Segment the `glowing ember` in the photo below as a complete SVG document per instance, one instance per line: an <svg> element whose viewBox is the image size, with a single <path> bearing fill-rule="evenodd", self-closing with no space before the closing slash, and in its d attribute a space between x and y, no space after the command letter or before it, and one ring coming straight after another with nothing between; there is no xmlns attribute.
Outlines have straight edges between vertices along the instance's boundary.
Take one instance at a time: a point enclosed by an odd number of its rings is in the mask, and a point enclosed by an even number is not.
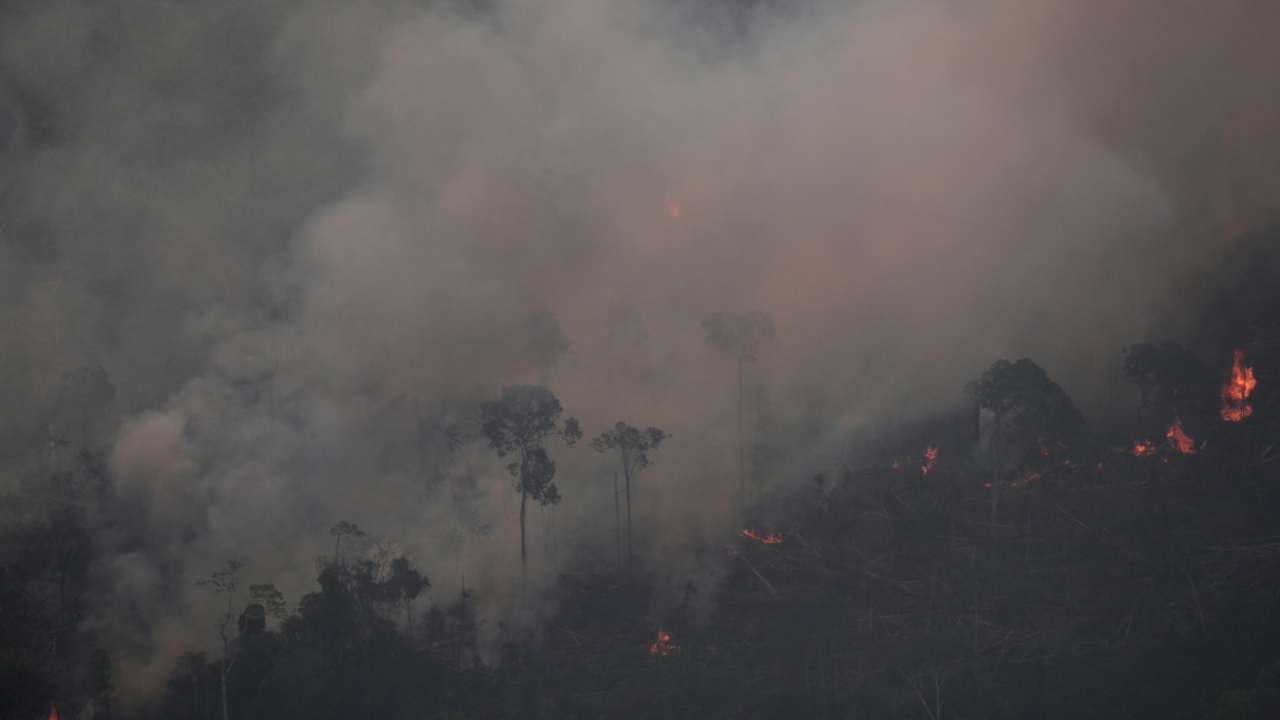
<svg viewBox="0 0 1280 720"><path fill-rule="evenodd" d="M781 534L769 533L762 535L751 529L744 529L739 533L744 537L755 540L766 545L778 544L784 541Z"/></svg>
<svg viewBox="0 0 1280 720"><path fill-rule="evenodd" d="M1231 422L1239 422L1253 414L1253 408L1247 401L1248 397L1256 387L1257 382L1252 369L1243 365L1243 351L1238 349L1234 351L1234 358L1231 377L1223 387L1221 392L1222 404L1220 413L1223 420Z"/></svg>
<svg viewBox="0 0 1280 720"><path fill-rule="evenodd" d="M649 650L651 655L659 655L666 656L674 653L675 647L670 634L663 630L659 629L656 641L650 645Z"/></svg>
<svg viewBox="0 0 1280 720"><path fill-rule="evenodd" d="M1154 443L1149 440L1141 440L1134 443L1132 450L1133 455L1139 457L1154 455L1156 451Z"/></svg>
<svg viewBox="0 0 1280 720"><path fill-rule="evenodd" d="M1194 454L1196 451L1194 439L1185 433L1181 425L1180 419L1175 419L1174 423L1170 425L1166 435L1177 452L1181 454Z"/></svg>
<svg viewBox="0 0 1280 720"><path fill-rule="evenodd" d="M924 463L921 467L921 474L927 476L935 464L939 453L938 447L934 445L928 446L923 455Z"/></svg>

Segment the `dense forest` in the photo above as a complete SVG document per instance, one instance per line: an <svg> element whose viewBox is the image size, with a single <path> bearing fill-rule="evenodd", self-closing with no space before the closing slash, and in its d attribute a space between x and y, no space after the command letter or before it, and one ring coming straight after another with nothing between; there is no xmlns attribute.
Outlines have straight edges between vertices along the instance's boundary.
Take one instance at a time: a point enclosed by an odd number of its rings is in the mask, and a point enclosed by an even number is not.
<svg viewBox="0 0 1280 720"><path fill-rule="evenodd" d="M225 607L207 621L218 628L220 646L191 649L172 666L162 701L133 715L113 709L112 656L79 621L94 598L84 593L99 526L113 522L112 479L99 458L70 440L49 446L51 473L23 499L48 508L39 521L6 530L3 580L5 717L35 717L56 698L65 716L164 718L835 717L1112 717L1267 718L1280 712L1280 449L1280 276L1275 274L1280 237L1273 231L1242 239L1226 270L1240 281L1213 299L1201 333L1187 342L1138 342L1124 349L1120 373L1141 392L1126 421L1089 421L1033 360L998 361L969 385L963 407L884 432L835 473L816 472L808 487L749 495L740 532L700 551L718 556L726 569L703 603L691 582L674 598L658 594L657 561L631 551L629 520L619 520L616 557L604 562L584 556L565 569L542 597L523 599L548 610L526 629L497 628L497 651L482 651L474 594L430 594L431 580L410 558L393 556L369 538L374 531L343 520L332 527L333 553L317 558L316 588L296 599L252 580L234 560L201 582ZM548 436L582 436L548 390L528 386L476 407L478 434L458 438L518 454L511 475L536 501L554 502L554 467L542 447ZM620 424L595 440L598 451L619 453L627 479L660 458L663 432ZM708 342L759 345L759 320L726 314L707 320ZM82 394L108 381L88 370L67 382ZM718 326L738 317L737 334Z"/></svg>
<svg viewBox="0 0 1280 720"><path fill-rule="evenodd" d="M1272 0L1172 3L1154 0L385 0L0 0L0 720L160 720L554 718L1172 718L1226 720L1280 717L1280 158L1279 5Z"/></svg>

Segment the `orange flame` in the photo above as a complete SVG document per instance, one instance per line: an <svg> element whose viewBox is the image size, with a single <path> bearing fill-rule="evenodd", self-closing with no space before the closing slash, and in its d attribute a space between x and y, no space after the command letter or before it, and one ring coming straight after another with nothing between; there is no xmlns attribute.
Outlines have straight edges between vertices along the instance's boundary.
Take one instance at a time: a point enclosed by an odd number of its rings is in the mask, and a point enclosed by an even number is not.
<svg viewBox="0 0 1280 720"><path fill-rule="evenodd" d="M656 641L650 645L649 650L650 654L655 656L659 655L666 656L674 652L675 647L670 634L659 628Z"/></svg>
<svg viewBox="0 0 1280 720"><path fill-rule="evenodd" d="M921 467L921 474L927 476L935 464L939 453L939 448L935 445L929 445L925 451L923 457L925 462Z"/></svg>
<svg viewBox="0 0 1280 720"><path fill-rule="evenodd" d="M1231 378L1224 385L1221 392L1222 404L1220 412L1223 420L1231 422L1239 422L1253 414L1253 407L1246 401L1258 384L1251 367L1246 367L1243 363L1243 350L1235 349Z"/></svg>
<svg viewBox="0 0 1280 720"><path fill-rule="evenodd" d="M762 536L753 529L744 529L739 533L744 537L755 540L766 545L778 544L783 542L783 536L779 534L769 533Z"/></svg>
<svg viewBox="0 0 1280 720"><path fill-rule="evenodd" d="M1180 419L1175 419L1168 429L1166 436L1170 441L1177 452L1181 454L1194 454L1196 451L1194 439L1185 433L1181 425Z"/></svg>
<svg viewBox="0 0 1280 720"><path fill-rule="evenodd" d="M1135 441L1132 450L1132 455L1139 457L1149 456L1155 454L1156 450L1154 443L1148 440Z"/></svg>

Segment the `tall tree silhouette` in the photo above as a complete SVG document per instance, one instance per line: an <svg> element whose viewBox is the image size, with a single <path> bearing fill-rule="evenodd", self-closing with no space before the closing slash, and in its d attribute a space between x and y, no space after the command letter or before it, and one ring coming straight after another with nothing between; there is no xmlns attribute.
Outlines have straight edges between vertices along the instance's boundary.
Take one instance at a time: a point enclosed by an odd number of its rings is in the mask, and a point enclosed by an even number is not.
<svg viewBox="0 0 1280 720"><path fill-rule="evenodd" d="M616 452L620 460L625 484L625 490L627 525L627 557L629 566L633 559L631 496L631 483L633 476L650 465L649 452L657 449L668 436L662 429L651 426L642 430L632 426L625 422L619 421L614 428L603 433L594 439L591 444L592 448L601 453Z"/></svg>
<svg viewBox="0 0 1280 720"><path fill-rule="evenodd" d="M553 393L544 386L521 385L504 388L498 400L484 403L481 407L482 431L499 458L514 456L515 460L506 467L515 481L515 490L521 494L520 520L522 579L527 580L527 504L530 497L543 506L558 503L560 495L555 481L556 466L546 451L545 442L551 437L559 437L570 447L583 436L578 421L571 417L560 424L563 408Z"/></svg>
<svg viewBox="0 0 1280 720"><path fill-rule="evenodd" d="M233 644L232 628L236 617L234 607L239 588L239 573L245 563L236 559L228 560L222 569L213 573L209 578L199 581L197 585L206 587L216 595L226 598L226 610L218 616L217 625L223 648L223 660L220 676L221 713L223 720L229 720L228 693L227 689L228 677L234 666L237 656L232 652Z"/></svg>

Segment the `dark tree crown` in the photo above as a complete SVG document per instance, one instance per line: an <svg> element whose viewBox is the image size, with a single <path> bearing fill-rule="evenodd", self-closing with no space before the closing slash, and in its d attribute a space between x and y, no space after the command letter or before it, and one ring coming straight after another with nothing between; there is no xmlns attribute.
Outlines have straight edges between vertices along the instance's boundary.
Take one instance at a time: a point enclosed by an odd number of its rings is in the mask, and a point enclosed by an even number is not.
<svg viewBox="0 0 1280 720"><path fill-rule="evenodd" d="M668 436L662 429L651 426L642 430L620 420L611 430L606 431L591 441L591 447L598 452L618 451L622 454L624 463L628 464L628 471L641 470L650 465L649 451L657 449Z"/></svg>

